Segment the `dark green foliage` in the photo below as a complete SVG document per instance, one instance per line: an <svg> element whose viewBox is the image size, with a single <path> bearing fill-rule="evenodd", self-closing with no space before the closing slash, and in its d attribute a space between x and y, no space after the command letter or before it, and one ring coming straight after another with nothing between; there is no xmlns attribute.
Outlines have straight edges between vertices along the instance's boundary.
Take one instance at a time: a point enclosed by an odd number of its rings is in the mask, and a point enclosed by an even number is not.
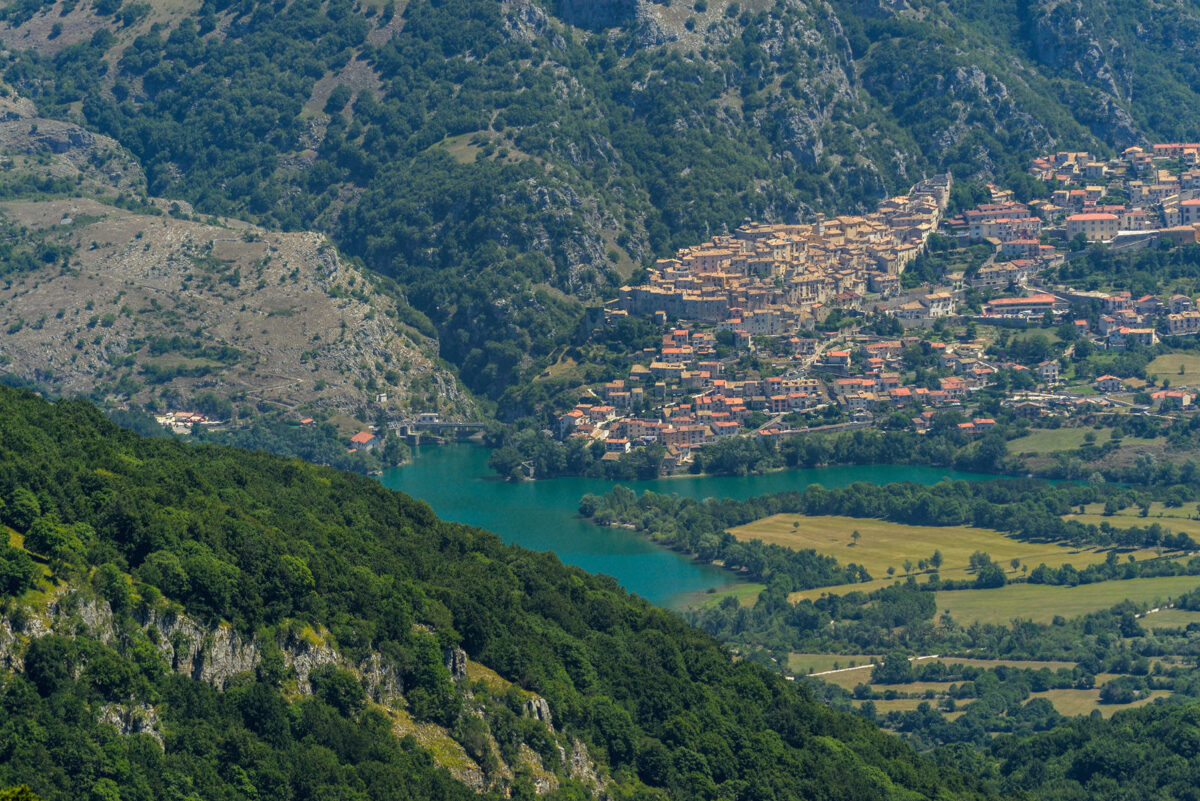
<svg viewBox="0 0 1200 801"><path fill-rule="evenodd" d="M345 716L353 717L365 707L366 695L357 678L351 672L329 665L325 665L312 670L309 679L315 696L324 701Z"/></svg>
<svg viewBox="0 0 1200 801"><path fill-rule="evenodd" d="M1176 248L1165 247L1140 249L1124 253L1093 246L1080 256L1065 262L1058 270L1060 280L1074 286L1089 289L1109 286L1130 291L1135 297L1161 292L1174 281L1200 278L1200 245L1187 245ZM1099 310L1083 309L1090 316Z"/></svg>
<svg viewBox="0 0 1200 801"><path fill-rule="evenodd" d="M65 564L64 575L96 567L94 585L111 599L120 595L116 568L132 572L143 600L158 591L200 619L226 619L244 634L293 631L304 622L329 629L341 653L354 660L376 651L395 670L414 715L455 728L461 719L461 698L442 661L442 648L457 644L508 679L547 698L557 725L583 739L623 784L651 781L672 799L742 794L751 786L775 798L977 797L973 783L935 768L865 722L822 707L799 689L749 662L733 663L717 644L673 615L627 595L611 580L562 566L554 557L505 546L492 534L437 520L428 507L361 477L255 453L138 437L107 422L95 409L77 401L54 405L5 388L0 395L0 495L9 507L22 487L38 499L42 519L54 515L75 533L86 523L94 540L77 568ZM469 791L435 769L411 741L395 741L389 721L368 705L354 676L335 668L315 672L313 697L290 703L279 696L283 662L268 650L256 673L237 678L224 693L168 670L155 656L138 657L144 637L137 631L110 647L84 636L48 635L30 644L26 674L0 677L0 742L19 743L0 757L0 784L27 783L48 799L78 798L110 776L124 798L146 799L193 793L205 798L249 798L250 789L293 798L466 798ZM144 735L121 737L97 721L96 703L131 700L161 705L165 750ZM502 751L526 742L553 765L558 758L543 725L493 711ZM485 762L484 745L468 725L462 735Z"/></svg>
<svg viewBox="0 0 1200 801"><path fill-rule="evenodd" d="M370 710L350 720L316 697L290 705L277 690L256 682L223 692L168 671L151 686L112 686L125 664L116 653L88 639L88 667L77 681L61 669L48 677L42 666L46 659L72 656L59 651L47 654L43 637L30 645L38 666L37 683L10 672L0 677L0 732L11 745L0 762L0 783L23 782L48 801L88 798L157 799L175 797L244 799L269 797L464 801L480 797L433 766L429 757L411 740L396 740L385 717ZM145 734L119 735L110 724L98 722L98 707L114 690L123 693L131 689L151 694L166 712L163 722L167 737L164 748Z"/></svg>
<svg viewBox="0 0 1200 801"><path fill-rule="evenodd" d="M1066 720L1052 731L1029 738L999 737L992 750L1004 766L1004 789L1010 793L1033 792L1041 799L1110 798L1126 789L1139 797L1193 799L1200 784L1200 738L1196 735L1200 724L1200 705L1157 706L1121 713L1109 723L1096 717Z"/></svg>
<svg viewBox="0 0 1200 801"><path fill-rule="evenodd" d="M385 450L383 454L363 451L348 454L345 440L338 432L334 425L327 423L297 426L294 420L282 418L260 418L246 426L224 430L214 430L197 427L192 437L197 442L229 445L250 450L260 450L284 457L298 458L313 463L364 474L397 464L405 459L407 451L398 440L391 451ZM395 457L395 461L385 464L379 455ZM397 438L388 437L389 444Z"/></svg>
<svg viewBox="0 0 1200 801"><path fill-rule="evenodd" d="M892 684L912 683L916 679L911 662L905 652L893 651L886 656L881 664L872 669L871 683Z"/></svg>
<svg viewBox="0 0 1200 801"><path fill-rule="evenodd" d="M0 549L0 597L19 595L31 586L36 573L36 567L29 554L22 550L4 544Z"/></svg>
<svg viewBox="0 0 1200 801"><path fill-rule="evenodd" d="M41 515L41 506L36 496L27 487L17 487L2 508L5 522L20 532L26 532Z"/></svg>

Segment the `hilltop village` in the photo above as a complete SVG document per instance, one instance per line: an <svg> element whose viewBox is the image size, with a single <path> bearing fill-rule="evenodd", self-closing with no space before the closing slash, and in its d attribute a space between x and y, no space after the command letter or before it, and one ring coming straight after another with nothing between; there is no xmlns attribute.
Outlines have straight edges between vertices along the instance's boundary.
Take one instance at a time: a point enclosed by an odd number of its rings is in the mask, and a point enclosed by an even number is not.
<svg viewBox="0 0 1200 801"><path fill-rule="evenodd" d="M752 223L661 260L604 308L604 325L614 326L623 318L650 318L662 331L658 346L626 352L627 372L619 378L583 387L577 405L559 410L551 435L562 440L581 439L603 460L614 461L645 445L663 446L665 471L686 469L697 450L734 436L769 442L807 432L876 426L927 431L944 411L966 437L995 429L998 397L1007 416L1053 423L1095 413L1172 415L1187 413L1200 392L1177 357L1176 381L1154 374L1174 352L1191 348L1200 327L1195 281L1160 282L1153 293L1135 294L1091 274L1069 281L1096 253L1142 255L1195 246L1200 236L1200 144L1162 144L1130 149L1106 161L1084 152L1059 152L1032 160L1028 174L1041 188L1038 197L1019 202L1013 190L988 185L988 198L948 215L954 188L949 174L920 181L905 195L885 199L870 215L825 217L797 225Z"/></svg>

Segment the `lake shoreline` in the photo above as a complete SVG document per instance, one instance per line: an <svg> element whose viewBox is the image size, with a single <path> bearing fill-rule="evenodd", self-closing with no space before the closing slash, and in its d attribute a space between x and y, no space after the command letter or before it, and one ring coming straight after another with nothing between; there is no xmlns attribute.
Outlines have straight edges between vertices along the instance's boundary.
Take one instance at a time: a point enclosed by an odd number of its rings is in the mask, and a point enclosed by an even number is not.
<svg viewBox="0 0 1200 801"><path fill-rule="evenodd" d="M833 488L861 481L881 484L904 480L931 485L943 479L982 480L999 476L920 466L846 466L815 469L785 468L755 475L733 476L676 475L670 478L630 481L567 477L518 482L499 481L487 466L489 449L479 445L458 443L415 449L412 462L386 471L379 479L383 485L429 503L440 518L492 530L506 542L538 551L552 551L565 563L614 577L623 587L660 606L678 609L681 596L730 586L732 577L724 568L707 565L655 543L631 530L599 528L578 516L579 499L588 494L603 494L617 486L696 498L726 497L740 500L783 491L800 490L814 483Z"/></svg>

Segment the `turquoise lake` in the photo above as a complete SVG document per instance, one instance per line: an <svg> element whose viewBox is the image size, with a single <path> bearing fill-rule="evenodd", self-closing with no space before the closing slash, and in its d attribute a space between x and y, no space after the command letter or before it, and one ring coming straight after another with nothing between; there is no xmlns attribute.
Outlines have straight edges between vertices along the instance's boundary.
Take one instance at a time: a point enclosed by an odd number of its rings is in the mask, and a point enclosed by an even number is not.
<svg viewBox="0 0 1200 801"><path fill-rule="evenodd" d="M626 589L664 607L679 603L683 596L732 583L732 574L660 547L627 530L596 527L577 517L578 500L586 493L603 494L619 482L573 477L515 483L500 480L487 468L488 450L474 445L454 444L418 448L413 463L386 471L380 479L384 485L425 501L444 519L479 526L495 532L507 542L540 551L553 551L563 562L615 577ZM744 499L769 493L802 489L814 483L833 488L859 481L882 483L905 480L932 485L944 478L975 479L991 477L941 468L904 466L856 466L780 471L762 475L730 477L689 476L623 483L638 492L649 490L696 498L717 497Z"/></svg>

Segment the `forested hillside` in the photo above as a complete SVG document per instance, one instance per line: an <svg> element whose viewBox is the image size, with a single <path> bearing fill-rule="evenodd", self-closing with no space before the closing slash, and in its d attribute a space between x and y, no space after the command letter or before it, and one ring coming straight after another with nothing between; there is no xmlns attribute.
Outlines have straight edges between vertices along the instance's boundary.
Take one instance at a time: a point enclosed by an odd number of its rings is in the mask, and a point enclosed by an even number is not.
<svg viewBox="0 0 1200 801"><path fill-rule="evenodd" d="M410 301L438 326L443 351L474 390L494 395L541 370L558 346L576 336L584 304L605 296L644 261L751 218L789 221L809 212L859 210L935 170L951 169L960 178L1003 178L1029 192L1019 173L1030 155L1053 147L1090 147L1100 152L1150 139L1197 138L1187 123L1200 108L1200 77L1188 56L1200 37L1200 14L1190 2L953 2L845 0L618 2L452 0L352 4L349 0L262 3L215 0L184 4L24 0L7 5L0 36L9 48L5 77L50 115L76 119L128 146L147 172L150 192L187 199L201 212L240 215L269 225L327 230L344 250L405 284Z"/></svg>
<svg viewBox="0 0 1200 801"><path fill-rule="evenodd" d="M451 773L485 793L577 798L604 793L616 798L974 798L988 795L952 768L940 770L867 722L820 706L801 689L754 665L734 662L715 641L605 580L562 565L555 557L506 546L493 534L437 520L428 507L361 477L259 454L139 437L114 426L84 402L46 403L26 393L0 388L0 511L8 541L0 550L0 705L0 787L26 783L46 799L120 798L463 798L469 791Z"/></svg>

